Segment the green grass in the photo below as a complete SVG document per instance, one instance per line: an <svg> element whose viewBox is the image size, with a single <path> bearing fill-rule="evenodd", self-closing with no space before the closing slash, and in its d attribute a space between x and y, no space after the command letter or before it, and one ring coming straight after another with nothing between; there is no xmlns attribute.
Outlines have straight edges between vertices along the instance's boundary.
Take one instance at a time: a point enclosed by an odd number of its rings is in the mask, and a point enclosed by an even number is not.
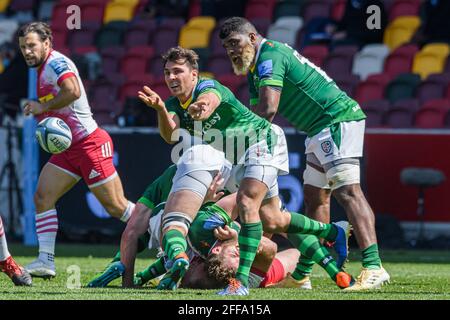
<svg viewBox="0 0 450 320"><path fill-rule="evenodd" d="M391 276L391 284L381 289L369 292L345 293L340 291L319 267L315 267L312 279L313 291L306 291L291 289L252 289L250 296L229 299L296 300L349 300L372 299L421 300L450 300L450 253L446 251L402 251L382 250L383 265ZM173 292L163 292L148 288L140 289L120 289L120 280L116 280L110 284L110 288L100 289L83 288L79 289L68 289L67 285L71 275L67 272L67 268L72 265L80 266L81 285L83 286L105 267L115 253L116 247L112 246L80 245L61 245L57 245L57 277L49 281L41 279L35 279L32 288L15 287L5 275L0 275L0 300L20 299L33 300L37 299L56 300L134 299L157 300L200 299L224 299L214 294L218 290L186 290L180 289ZM10 250L17 261L23 265L34 260L37 249L17 245L10 245ZM356 277L359 273L360 265L358 261L360 256L358 252L352 252L347 270ZM136 265L138 270L145 267L150 261L150 254L139 256Z"/></svg>

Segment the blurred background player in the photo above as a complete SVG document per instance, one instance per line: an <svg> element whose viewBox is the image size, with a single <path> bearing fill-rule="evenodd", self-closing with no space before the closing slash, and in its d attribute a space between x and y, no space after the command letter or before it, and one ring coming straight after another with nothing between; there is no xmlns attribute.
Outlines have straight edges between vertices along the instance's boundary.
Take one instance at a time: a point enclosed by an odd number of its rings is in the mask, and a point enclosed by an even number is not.
<svg viewBox="0 0 450 320"><path fill-rule="evenodd" d="M0 271L6 274L12 281L16 286L32 286L32 281L31 277L28 272L18 265L10 254L8 250L7 242L1 217L0 218Z"/></svg>
<svg viewBox="0 0 450 320"><path fill-rule="evenodd" d="M113 143L108 133L99 127L93 118L84 88L76 67L71 60L52 48L52 32L48 25L42 22L32 22L22 27L19 32L19 45L28 67L37 69L38 77L37 95L40 102L28 101L24 108L25 115L34 115L39 121L46 117L59 117L67 123L71 130L73 139L71 147L61 154L53 155L41 171L34 199L36 210L36 228L39 244L39 257L34 261L25 267L31 275L41 277L54 277L56 273L54 261L55 241L58 228L58 221L55 203L82 178L99 201L110 215L127 223L135 205L125 198L120 178L115 169L113 162Z"/></svg>
<svg viewBox="0 0 450 320"><path fill-rule="evenodd" d="M306 133L308 137L305 142L307 166L304 175L304 191L307 214L316 220L328 223L330 219L329 205L331 193L343 207L354 230L363 258L363 268L356 285L348 290L373 289L390 280L390 276L381 265L375 230L375 217L360 187L360 168L359 159L362 155L365 124L365 115L356 101L347 96L325 72L287 45L263 38L249 21L240 17L233 17L223 23L219 35L230 59L234 72L239 75L248 75L251 108L258 114L271 122L278 111L297 129ZM292 275L294 280L301 281L310 274L311 261L303 262Z"/></svg>

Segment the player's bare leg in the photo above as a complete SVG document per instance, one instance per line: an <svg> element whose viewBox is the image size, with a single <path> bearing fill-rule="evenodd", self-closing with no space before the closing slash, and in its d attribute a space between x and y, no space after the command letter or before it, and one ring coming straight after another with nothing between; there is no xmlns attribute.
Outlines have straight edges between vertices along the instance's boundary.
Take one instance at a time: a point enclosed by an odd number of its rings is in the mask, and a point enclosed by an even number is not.
<svg viewBox="0 0 450 320"><path fill-rule="evenodd" d="M105 209L111 216L119 219L124 222L127 222L129 218L130 218L134 208L134 204L130 202L125 198L123 189L120 177L117 174L114 178L102 184L90 188L91 191L99 201Z"/></svg>
<svg viewBox="0 0 450 320"><path fill-rule="evenodd" d="M359 246L362 251L363 259L363 269L354 288L349 288L346 290L357 290L379 288L386 282L390 282L390 275L383 269L379 255L375 227L375 216L363 193L359 184L352 184L343 186L333 191L333 194L345 210L349 220L353 226L355 235Z"/></svg>
<svg viewBox="0 0 450 320"><path fill-rule="evenodd" d="M48 162L43 168L39 177L37 189L34 198L34 202L36 209L36 229L39 245L39 257L24 268L33 276L48 278L56 276L54 260L56 235L58 228L58 224L57 213L55 207L55 203L78 182L79 178L72 175Z"/></svg>
<svg viewBox="0 0 450 320"><path fill-rule="evenodd" d="M165 253L170 261L171 265L167 265L167 269L171 270L162 278L157 288L161 290L172 290L176 289L179 281L184 275L189 266L189 260L185 252L187 248L186 237L191 223L196 216L203 202L203 198L195 192L188 190L179 190L170 194L167 201L162 219L162 236L161 243Z"/></svg>

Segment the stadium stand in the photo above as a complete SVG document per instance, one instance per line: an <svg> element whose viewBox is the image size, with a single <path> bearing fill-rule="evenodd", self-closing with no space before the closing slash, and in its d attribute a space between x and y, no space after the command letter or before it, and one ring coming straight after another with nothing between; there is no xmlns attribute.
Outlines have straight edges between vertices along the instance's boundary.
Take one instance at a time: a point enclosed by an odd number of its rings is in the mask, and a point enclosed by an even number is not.
<svg viewBox="0 0 450 320"><path fill-rule="evenodd" d="M406 127L417 126L423 128L434 123L440 127L447 126L446 113L442 122L422 120L431 118L432 111L423 112L421 106L431 101L450 98L450 48L448 40L434 41L424 41L423 34L432 39L428 31L443 21L438 9L446 10L446 6L440 3L438 8L431 1L409 0L385 0L380 2L388 18L388 24L383 33L383 39L370 43L348 41L352 35L346 34L347 39L335 41L332 32L329 38L311 38L311 33L334 24L341 29L340 21L357 12L345 12L356 9L345 0L249 0L241 5L244 15L253 23L263 36L289 44L319 67L323 68L347 94L355 98L368 113L368 127ZM78 62L95 105L94 111L104 113L99 119L108 123L117 120L117 112L112 120L107 118L111 112L98 107L102 90L114 92L122 112L126 102L133 109L139 105L127 100L136 88L136 77L153 75L152 81L168 95L161 77L162 71L160 56L169 48L178 44L196 50L201 58L200 69L201 73L220 79L248 105L248 95L245 82L234 74L218 35L220 26L228 12L212 2L194 1L171 8L159 3L146 0L81 0L76 2L82 9L82 29L68 31L66 26L67 8L74 1L66 0L1 0L0 5L0 46L11 41L20 24L30 18L49 21L52 25L55 48ZM414 113L420 109L421 113L414 117ZM106 78L112 80L103 84Z"/></svg>

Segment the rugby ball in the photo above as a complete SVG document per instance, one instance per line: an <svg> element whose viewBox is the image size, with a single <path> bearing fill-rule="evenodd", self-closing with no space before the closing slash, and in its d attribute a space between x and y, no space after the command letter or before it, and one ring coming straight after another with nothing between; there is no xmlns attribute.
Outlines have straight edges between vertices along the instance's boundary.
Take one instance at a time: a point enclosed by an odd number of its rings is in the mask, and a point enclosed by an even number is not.
<svg viewBox="0 0 450 320"><path fill-rule="evenodd" d="M36 133L36 137L39 143L43 150L49 153L56 154L61 153L69 148L71 144L72 140L72 136L71 131L69 127L62 119L55 117L47 117L40 122L37 126Z"/></svg>

